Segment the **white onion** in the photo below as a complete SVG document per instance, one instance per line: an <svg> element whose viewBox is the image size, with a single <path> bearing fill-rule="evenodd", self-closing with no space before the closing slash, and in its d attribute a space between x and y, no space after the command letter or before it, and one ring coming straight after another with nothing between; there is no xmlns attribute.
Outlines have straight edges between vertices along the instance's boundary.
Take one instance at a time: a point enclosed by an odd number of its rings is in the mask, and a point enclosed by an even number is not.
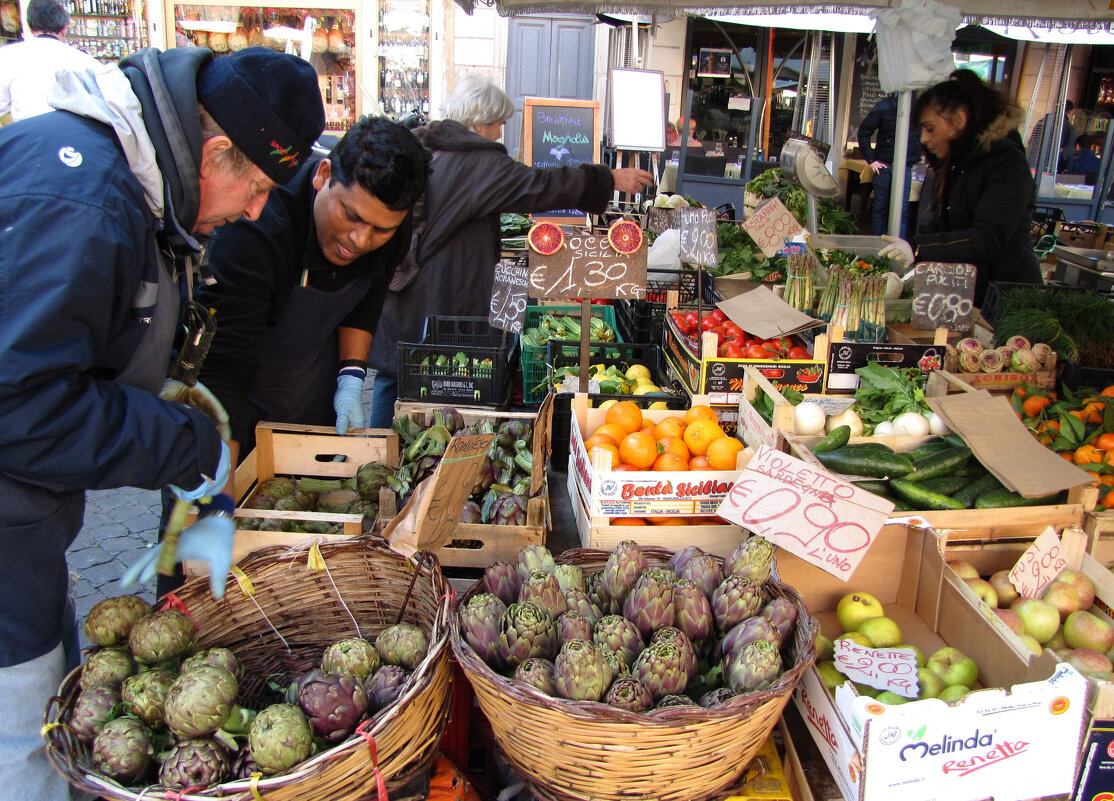
<svg viewBox="0 0 1114 801"><path fill-rule="evenodd" d="M938 436L944 436L951 433L951 429L947 426L942 417L940 417L937 413L933 412L929 419L929 426L931 434Z"/></svg>
<svg viewBox="0 0 1114 801"><path fill-rule="evenodd" d="M874 429L873 434L875 436L890 436L894 434L893 424L889 421L884 421L877 424Z"/></svg>
<svg viewBox="0 0 1114 801"><path fill-rule="evenodd" d="M795 433L806 436L816 435L824 432L826 417L824 411L818 404L809 401L805 401L795 406L794 419Z"/></svg>
<svg viewBox="0 0 1114 801"><path fill-rule="evenodd" d="M928 435L930 431L929 423L925 416L916 412L907 412L898 416L893 422L893 431L895 435Z"/></svg>
<svg viewBox="0 0 1114 801"><path fill-rule="evenodd" d="M853 411L851 407L848 408L836 415L828 417L825 427L825 431L829 433L836 428L843 425L848 425L850 429L850 436L861 436L863 432L863 424L861 418Z"/></svg>

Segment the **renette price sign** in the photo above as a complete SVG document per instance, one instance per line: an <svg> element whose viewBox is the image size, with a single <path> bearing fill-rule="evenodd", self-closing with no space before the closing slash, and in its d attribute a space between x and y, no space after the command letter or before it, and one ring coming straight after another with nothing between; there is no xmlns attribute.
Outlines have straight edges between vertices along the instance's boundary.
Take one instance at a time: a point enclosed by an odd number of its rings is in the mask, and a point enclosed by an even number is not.
<svg viewBox="0 0 1114 801"><path fill-rule="evenodd" d="M566 237L564 246L550 256L530 251L529 296L535 298L570 299L590 299L611 298L644 299L646 290L647 254L645 242L632 254L619 254L610 245L606 235L576 235Z"/></svg>
<svg viewBox="0 0 1114 801"><path fill-rule="evenodd" d="M836 669L854 682L872 687L879 690L888 690L907 698L915 698L919 692L916 656L911 649L880 649L868 648L846 639L838 639L834 642L835 650L834 660Z"/></svg>
<svg viewBox="0 0 1114 801"><path fill-rule="evenodd" d="M492 327L516 334L521 333L523 327L528 295L529 267L509 260L500 260L495 268L492 294L489 312L489 323Z"/></svg>
<svg viewBox="0 0 1114 801"><path fill-rule="evenodd" d="M1052 528L1048 526L1026 550L1010 572L1009 579L1020 595L1025 598L1037 598L1043 591L1068 565L1068 560L1059 537Z"/></svg>
<svg viewBox="0 0 1114 801"><path fill-rule="evenodd" d="M683 262L708 267L717 267L719 259L718 248L717 223L718 218L715 210L697 207L683 207L675 210L676 227L680 230L680 255Z"/></svg>
<svg viewBox="0 0 1114 801"><path fill-rule="evenodd" d="M849 580L892 511L895 505L822 469L763 445L731 489L715 513L758 534L844 581Z"/></svg>
<svg viewBox="0 0 1114 801"><path fill-rule="evenodd" d="M779 199L773 198L761 205L750 218L743 223L743 227L768 258L772 258L785 247L787 241L805 229Z"/></svg>

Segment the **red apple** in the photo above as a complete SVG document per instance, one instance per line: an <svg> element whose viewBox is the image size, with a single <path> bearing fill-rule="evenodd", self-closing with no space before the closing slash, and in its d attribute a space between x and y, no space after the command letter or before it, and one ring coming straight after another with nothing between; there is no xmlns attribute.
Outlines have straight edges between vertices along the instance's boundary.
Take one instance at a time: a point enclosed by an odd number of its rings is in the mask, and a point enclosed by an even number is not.
<svg viewBox="0 0 1114 801"><path fill-rule="evenodd" d="M1081 609L1080 599L1074 585L1057 579L1049 584L1042 599L1057 608L1061 621L1066 620L1069 615Z"/></svg>
<svg viewBox="0 0 1114 801"><path fill-rule="evenodd" d="M1074 585L1079 597L1081 610L1089 610L1094 603L1095 591L1093 582L1084 574L1075 570L1067 569L1062 571L1057 578L1058 581L1062 581L1070 583Z"/></svg>
<svg viewBox="0 0 1114 801"><path fill-rule="evenodd" d="M1087 611L1077 611L1069 615L1063 624L1063 632L1065 641L1071 649L1088 648L1103 654L1114 645L1114 628L1106 621Z"/></svg>
<svg viewBox="0 0 1114 801"><path fill-rule="evenodd" d="M973 578L979 578L979 574L974 565L969 562L961 560L948 562L949 567L955 572L958 577L962 579Z"/></svg>
<svg viewBox="0 0 1114 801"><path fill-rule="evenodd" d="M1078 648L1071 651L1068 655L1066 661L1079 671L1085 674L1102 673L1108 672L1114 669L1114 664L1102 653L1086 648Z"/></svg>
<svg viewBox="0 0 1114 801"><path fill-rule="evenodd" d="M1002 570L991 575L988 581L995 590L998 596L999 607L1007 607L1020 596L1009 578L1010 570Z"/></svg>
<svg viewBox="0 0 1114 801"><path fill-rule="evenodd" d="M1024 626L1021 618L1016 611L1009 609L1003 609L1000 608L992 610L996 615L1012 632L1019 635L1024 633Z"/></svg>

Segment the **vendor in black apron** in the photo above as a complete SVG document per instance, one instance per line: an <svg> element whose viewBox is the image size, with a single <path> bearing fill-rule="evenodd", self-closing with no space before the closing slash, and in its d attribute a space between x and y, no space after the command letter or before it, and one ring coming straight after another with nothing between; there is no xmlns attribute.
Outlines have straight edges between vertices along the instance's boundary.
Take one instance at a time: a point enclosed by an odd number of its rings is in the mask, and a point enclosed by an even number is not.
<svg viewBox="0 0 1114 801"><path fill-rule="evenodd" d="M262 421L336 426L339 433L365 425L362 391L369 349L392 274L409 249L411 237L410 209L424 191L430 156L407 129L386 119L365 117L354 125L326 158L310 158L291 182L273 192L257 221L242 220L224 227L212 244L208 260L214 282L197 290L198 302L214 310L217 329L200 378L227 410L231 427L233 464L253 449L255 424ZM160 577L160 595L180 583Z"/></svg>

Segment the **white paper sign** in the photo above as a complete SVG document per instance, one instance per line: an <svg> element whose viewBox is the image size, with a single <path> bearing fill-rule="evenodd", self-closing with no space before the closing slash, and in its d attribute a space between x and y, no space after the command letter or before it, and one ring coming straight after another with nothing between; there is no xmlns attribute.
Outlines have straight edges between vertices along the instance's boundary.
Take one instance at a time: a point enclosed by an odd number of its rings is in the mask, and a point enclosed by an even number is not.
<svg viewBox="0 0 1114 801"><path fill-rule="evenodd" d="M909 649L876 649L863 646L847 639L838 639L834 641L835 653L834 658L836 669L854 682L884 691L888 690L907 698L915 698L919 692L916 655Z"/></svg>
<svg viewBox="0 0 1114 801"><path fill-rule="evenodd" d="M846 481L842 477L762 445L715 513L760 535L844 581L849 580L894 508L893 504Z"/></svg>
<svg viewBox="0 0 1114 801"><path fill-rule="evenodd" d="M742 225L767 257L771 258L784 248L786 242L805 229L779 199L773 198L761 205Z"/></svg>
<svg viewBox="0 0 1114 801"><path fill-rule="evenodd" d="M1026 550L1010 572L1009 579L1020 595L1026 598L1037 598L1043 591L1068 565L1067 555L1062 547L1060 539L1052 527L1047 527Z"/></svg>

